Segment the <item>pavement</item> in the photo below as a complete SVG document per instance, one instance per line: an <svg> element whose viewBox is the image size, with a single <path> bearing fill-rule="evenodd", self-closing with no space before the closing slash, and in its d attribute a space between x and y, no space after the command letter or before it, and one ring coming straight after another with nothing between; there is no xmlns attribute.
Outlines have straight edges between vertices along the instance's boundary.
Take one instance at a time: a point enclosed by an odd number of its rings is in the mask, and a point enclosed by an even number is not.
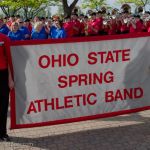
<svg viewBox="0 0 150 150"><path fill-rule="evenodd" d="M150 110L137 113L118 116L109 118L101 119L86 121L72 123L57 125L42 127L35 128L25 129L8 130L8 134L11 136L12 140L11 142L0 142L0 150L150 150ZM10 121L8 117L8 125Z"/></svg>

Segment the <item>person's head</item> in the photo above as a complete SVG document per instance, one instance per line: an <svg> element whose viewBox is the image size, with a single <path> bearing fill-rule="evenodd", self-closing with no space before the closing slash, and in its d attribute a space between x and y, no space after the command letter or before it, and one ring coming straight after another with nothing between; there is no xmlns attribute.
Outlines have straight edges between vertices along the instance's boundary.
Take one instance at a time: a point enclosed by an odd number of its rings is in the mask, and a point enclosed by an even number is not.
<svg viewBox="0 0 150 150"><path fill-rule="evenodd" d="M18 19L22 17L20 15L16 15L15 18L16 21Z"/></svg>
<svg viewBox="0 0 150 150"><path fill-rule="evenodd" d="M44 25L46 20L45 18L46 17L41 17L40 20Z"/></svg>
<svg viewBox="0 0 150 150"><path fill-rule="evenodd" d="M71 20L70 16L66 16L64 19L64 22L70 22Z"/></svg>
<svg viewBox="0 0 150 150"><path fill-rule="evenodd" d="M25 19L24 22L24 26L28 27L30 23L30 20L29 19Z"/></svg>
<svg viewBox="0 0 150 150"><path fill-rule="evenodd" d="M9 17L5 16L3 19L4 23L8 23L7 22L9 19Z"/></svg>
<svg viewBox="0 0 150 150"><path fill-rule="evenodd" d="M143 12L143 8L144 7L140 6L138 8L138 13L142 13Z"/></svg>
<svg viewBox="0 0 150 150"><path fill-rule="evenodd" d="M131 11L131 6L125 3L125 5L124 3L121 7L122 13L127 14L129 14Z"/></svg>
<svg viewBox="0 0 150 150"><path fill-rule="evenodd" d="M19 26L17 22L13 22L11 25L11 31L13 32L17 32L19 30Z"/></svg>
<svg viewBox="0 0 150 150"><path fill-rule="evenodd" d="M150 15L150 11L145 11L145 14L149 16Z"/></svg>
<svg viewBox="0 0 150 150"><path fill-rule="evenodd" d="M84 18L84 14L80 14L79 17L80 20L83 20Z"/></svg>
<svg viewBox="0 0 150 150"><path fill-rule="evenodd" d="M11 16L10 16L9 20L10 22L14 22L15 20L15 16L13 15Z"/></svg>
<svg viewBox="0 0 150 150"><path fill-rule="evenodd" d="M40 20L38 16L35 16L33 20L34 23L41 21Z"/></svg>
<svg viewBox="0 0 150 150"><path fill-rule="evenodd" d="M78 9L79 8L75 7L72 12L78 14Z"/></svg>
<svg viewBox="0 0 150 150"><path fill-rule="evenodd" d="M101 18L102 16L102 12L100 11L99 10L96 14L97 19L98 18Z"/></svg>
<svg viewBox="0 0 150 150"><path fill-rule="evenodd" d="M91 19L94 20L96 19L96 13L94 11L91 15Z"/></svg>
<svg viewBox="0 0 150 150"><path fill-rule="evenodd" d="M111 11L111 15L117 15L119 12L120 11L116 8L115 8Z"/></svg>
<svg viewBox="0 0 150 150"><path fill-rule="evenodd" d="M24 22L23 23L23 19L22 18L18 18L16 22L18 23L19 27L22 27Z"/></svg>
<svg viewBox="0 0 150 150"><path fill-rule="evenodd" d="M92 10L88 10L87 13L88 17L89 16L94 12Z"/></svg>
<svg viewBox="0 0 150 150"><path fill-rule="evenodd" d="M55 20L55 27L58 28L62 28L63 24L61 20L57 20L56 22Z"/></svg>
<svg viewBox="0 0 150 150"><path fill-rule="evenodd" d="M77 20L78 18L78 14L74 13L71 14L71 19L73 20Z"/></svg>
<svg viewBox="0 0 150 150"><path fill-rule="evenodd" d="M52 20L51 19L47 19L46 24L46 25L50 27L52 24Z"/></svg>
<svg viewBox="0 0 150 150"><path fill-rule="evenodd" d="M36 32L40 32L41 31L43 27L43 23L40 21L39 21L34 24L34 28Z"/></svg>
<svg viewBox="0 0 150 150"><path fill-rule="evenodd" d="M137 21L135 22L140 21L141 17L140 19L140 15L134 15L135 21Z"/></svg>
<svg viewBox="0 0 150 150"><path fill-rule="evenodd" d="M53 18L52 19L54 22L60 20L60 17L56 15L55 15L51 17Z"/></svg>
<svg viewBox="0 0 150 150"><path fill-rule="evenodd" d="M107 12L106 7L102 6L104 7L101 7L101 12L102 14L106 14Z"/></svg>
<svg viewBox="0 0 150 150"><path fill-rule="evenodd" d="M88 22L89 19L88 16L84 16L84 21L87 22Z"/></svg>

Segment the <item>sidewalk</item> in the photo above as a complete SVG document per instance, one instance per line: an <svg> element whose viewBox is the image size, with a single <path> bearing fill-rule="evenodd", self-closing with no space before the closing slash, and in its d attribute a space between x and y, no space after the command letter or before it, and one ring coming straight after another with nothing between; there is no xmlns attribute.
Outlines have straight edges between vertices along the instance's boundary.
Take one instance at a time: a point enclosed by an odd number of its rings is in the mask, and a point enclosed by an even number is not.
<svg viewBox="0 0 150 150"><path fill-rule="evenodd" d="M150 150L150 110L147 111L145 111L133 114L119 116L110 118L87 121L65 124L58 125L45 127L26 129L22 129L7 131L12 138L12 142L0 142L0 150Z"/></svg>

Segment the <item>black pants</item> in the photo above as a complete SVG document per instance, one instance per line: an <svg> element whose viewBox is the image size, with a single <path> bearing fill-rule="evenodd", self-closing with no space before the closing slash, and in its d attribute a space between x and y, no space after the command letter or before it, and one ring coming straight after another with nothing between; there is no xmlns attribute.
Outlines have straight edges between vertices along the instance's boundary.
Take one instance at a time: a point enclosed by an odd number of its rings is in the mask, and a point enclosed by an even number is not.
<svg viewBox="0 0 150 150"><path fill-rule="evenodd" d="M7 128L6 130L7 124L7 114L8 110L9 98L9 93L8 78L8 71L7 69L5 70L0 70L0 135L3 135L7 133Z"/></svg>

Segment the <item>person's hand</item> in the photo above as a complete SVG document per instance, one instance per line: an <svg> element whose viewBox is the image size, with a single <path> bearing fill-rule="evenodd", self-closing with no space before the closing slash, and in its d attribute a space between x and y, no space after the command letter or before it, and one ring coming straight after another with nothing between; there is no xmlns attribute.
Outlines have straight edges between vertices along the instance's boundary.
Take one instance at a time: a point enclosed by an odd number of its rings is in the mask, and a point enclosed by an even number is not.
<svg viewBox="0 0 150 150"><path fill-rule="evenodd" d="M25 38L29 38L31 36L29 34L25 34Z"/></svg>
<svg viewBox="0 0 150 150"><path fill-rule="evenodd" d="M9 71L8 82L10 90L14 88L14 81L13 81L10 69L7 70Z"/></svg>
<svg viewBox="0 0 150 150"><path fill-rule="evenodd" d="M11 91L14 87L14 81L11 79L9 79L9 87Z"/></svg>

